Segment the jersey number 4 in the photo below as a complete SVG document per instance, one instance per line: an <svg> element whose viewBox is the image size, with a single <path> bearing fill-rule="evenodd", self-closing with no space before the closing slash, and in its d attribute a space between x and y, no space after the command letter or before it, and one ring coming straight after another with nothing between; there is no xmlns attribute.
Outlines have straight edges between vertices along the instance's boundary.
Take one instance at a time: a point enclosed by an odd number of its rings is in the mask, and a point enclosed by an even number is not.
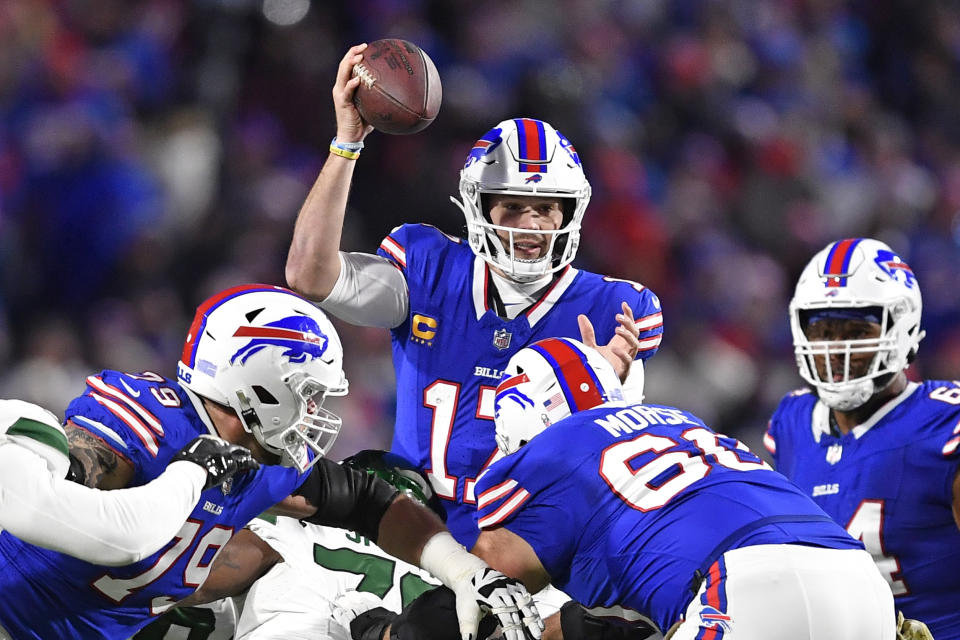
<svg viewBox="0 0 960 640"><path fill-rule="evenodd" d="M882 536L884 516L884 500L864 500L851 518L846 527L847 532L854 538L863 542L865 548L873 557L875 564L890 586L894 596L909 594L909 589L903 578L899 558L885 553Z"/></svg>

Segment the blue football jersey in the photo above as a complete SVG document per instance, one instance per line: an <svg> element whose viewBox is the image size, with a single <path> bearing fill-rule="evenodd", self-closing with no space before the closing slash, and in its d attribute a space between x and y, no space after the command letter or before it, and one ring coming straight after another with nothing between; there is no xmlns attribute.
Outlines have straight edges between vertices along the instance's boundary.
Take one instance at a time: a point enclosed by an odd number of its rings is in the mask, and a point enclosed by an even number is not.
<svg viewBox="0 0 960 640"><path fill-rule="evenodd" d="M576 316L582 312L592 320L599 345L613 338L622 301L629 303L640 330L641 358L650 358L660 345L663 321L657 296L641 285L567 267L533 306L513 320L505 320L488 306L489 270L485 262L474 255L465 241L447 235L428 225L404 225L394 230L381 244L378 254L392 261L404 274L409 288L409 318L391 332L398 393L396 422L392 450L423 468L447 511L447 525L458 540L470 549L478 535L473 519L476 477L498 454L494 436L493 409L495 388L510 357L528 344L547 337L581 338Z"/></svg>
<svg viewBox="0 0 960 640"><path fill-rule="evenodd" d="M478 481L477 519L481 530L502 526L529 542L556 586L587 607L632 608L665 630L680 618L696 591L695 574L704 572L725 551L746 546L791 543L843 549L862 547L807 497L738 441L715 433L689 412L658 405L620 406L609 404L570 416L544 430L516 452L492 464Z"/></svg>
<svg viewBox="0 0 960 640"><path fill-rule="evenodd" d="M785 396L771 419L765 442L779 469L855 537L861 539L894 592L896 606L908 617L926 622L937 640L959 640L960 632L960 534L952 512L952 484L960 463L960 383L928 380L922 384L912 383L865 423L846 435L831 433L828 408L806 389Z"/></svg>
<svg viewBox="0 0 960 640"><path fill-rule="evenodd" d="M128 638L175 602L191 594L205 579L215 556L232 535L260 513L288 496L305 479L293 469L263 464L256 472L239 475L222 487L207 489L177 536L155 554L125 567L102 567L25 543L5 532L0 537L0 624L16 638ZM132 375L109 370L88 378L86 392L70 403L65 417L107 444L136 469L130 487L143 484L160 475L176 452L199 434L210 432L189 395L175 382L151 373Z"/></svg>

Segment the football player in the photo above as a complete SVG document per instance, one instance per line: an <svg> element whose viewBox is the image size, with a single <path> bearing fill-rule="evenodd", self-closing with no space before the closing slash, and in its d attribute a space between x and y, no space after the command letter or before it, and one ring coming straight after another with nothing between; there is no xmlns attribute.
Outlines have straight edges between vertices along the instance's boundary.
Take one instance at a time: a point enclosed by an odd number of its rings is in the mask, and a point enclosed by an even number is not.
<svg viewBox="0 0 960 640"><path fill-rule="evenodd" d="M425 601L418 597L441 583L427 572L388 554L367 538L349 530L303 523L291 518L257 518L229 542L215 562L205 584L181 604L188 605L246 593L235 636L239 640L262 638L283 638L309 640L350 640L352 620L360 613L364 637L379 640L384 633L402 639L459 638L451 591L445 588ZM443 513L424 476L397 455L368 449L345 460L342 464L379 476L409 497ZM481 629L480 639L493 630L489 620ZM398 614L416 600L417 608Z"/></svg>
<svg viewBox="0 0 960 640"><path fill-rule="evenodd" d="M793 392L784 397L771 419L764 441L778 468L853 536L863 542L894 594L896 605L906 616L925 622L938 640L960 640L960 576L955 569L960 562L960 385L955 381L910 382L905 371L915 357L924 333L921 328L922 301L918 280L906 262L886 244L866 237L834 241L813 257L800 276L788 311L800 376L813 388Z"/></svg>
<svg viewBox="0 0 960 640"><path fill-rule="evenodd" d="M243 285L218 293L200 305L185 340L176 382L150 372L135 374L107 371L87 378L87 390L67 407L65 429L71 452L78 460L79 478L92 488L111 489L143 484L158 476L185 443L206 432L246 447L261 464L257 470L204 491L187 521L162 550L119 569L95 565L25 543L5 532L0 537L0 628L14 638L126 638L202 584L218 551L249 521L275 504L279 512L320 523L342 525L376 541L393 554L425 567L454 590L462 637L474 638L482 609L494 608L510 639L521 640L525 629L538 637L541 624L525 591L456 544L437 516L380 479L323 458L339 432L341 420L322 405L327 397L347 393L339 338L326 316L303 298L283 288L266 285Z"/></svg>
<svg viewBox="0 0 960 640"><path fill-rule="evenodd" d="M234 474L257 467L248 450L209 435L199 436L185 447L156 479L142 486L116 491L102 491L68 480L70 464L66 434L55 416L39 406L19 400L0 400L0 528L29 543L61 552L91 563L112 566L132 564L155 552L168 542L183 525L204 490L230 480Z"/></svg>
<svg viewBox="0 0 960 640"><path fill-rule="evenodd" d="M715 433L696 417L678 408L624 402L620 383L610 364L595 351L573 340L558 338L539 341L517 353L510 361L496 392L496 438L505 457L494 463L478 481L477 512L481 533L474 550L496 568L523 581L532 592L551 581L593 612L673 629L672 639L775 638L779 640L894 640L895 622L892 594L862 547L794 485L734 439Z"/></svg>
<svg viewBox="0 0 960 640"><path fill-rule="evenodd" d="M330 154L299 214L286 266L288 284L332 314L354 324L390 328L398 393L396 422L391 450L425 470L447 513L447 525L458 541L470 548L479 533L473 520L476 478L498 454L493 435L493 391L510 356L526 344L548 335L581 336L588 343L604 342L602 348L629 381L638 400L642 397L643 360L653 355L661 342L662 318L658 298L642 285L572 268L579 243L581 222L592 192L572 143L549 124L532 118L516 118L499 123L475 143L460 174L460 200L453 199L466 218L467 239L448 236L430 225L408 224L394 229L382 242L376 255L339 252L349 189L360 147L373 128L363 121L352 101L360 79L351 77L352 67L363 59L364 44L350 48L341 61L333 90L337 129Z"/></svg>

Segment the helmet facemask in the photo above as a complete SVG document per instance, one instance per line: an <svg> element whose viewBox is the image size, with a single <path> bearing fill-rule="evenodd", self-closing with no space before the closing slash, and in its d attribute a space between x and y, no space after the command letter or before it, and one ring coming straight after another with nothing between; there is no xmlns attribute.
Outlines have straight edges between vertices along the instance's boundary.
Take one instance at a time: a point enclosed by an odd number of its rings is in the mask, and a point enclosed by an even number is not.
<svg viewBox="0 0 960 640"><path fill-rule="evenodd" d="M801 377L816 389L821 400L831 408L841 411L851 411L862 406L883 389L912 361L924 333L920 328L922 302L918 286L910 269L883 242L867 239L854 239L833 243L814 257L802 274L790 307L790 318L797 364ZM808 334L813 322L834 320L868 321L879 329L876 337L849 339L809 339ZM845 259L847 265L844 273L832 273ZM909 273L909 277L897 273Z"/></svg>
<svg viewBox="0 0 960 640"><path fill-rule="evenodd" d="M577 155L569 141L547 123L529 118L503 121L484 136L471 151L461 175L459 190L461 199L450 198L465 215L469 245L475 254L513 280L520 282L529 282L563 269L574 260L579 244L581 222L590 197L590 186L584 175ZM572 206L565 206L562 226L555 230L527 230L493 224L489 217L485 201L487 197L498 195L556 197L563 201L572 200ZM547 235L547 251L540 258L533 260L518 258L514 250L514 235ZM498 232L503 232L506 237L502 239Z"/></svg>
<svg viewBox="0 0 960 640"><path fill-rule="evenodd" d="M255 403L240 390L236 391L238 412L245 429L252 434L267 451L281 457L280 465L296 467L302 472L330 452L342 426L342 419L322 406L327 397L347 395L347 387L329 388L319 380L303 372L293 371L281 380L293 398L289 404L295 408L291 419L280 419L274 414L279 405L261 397ZM271 423L281 425L271 428Z"/></svg>

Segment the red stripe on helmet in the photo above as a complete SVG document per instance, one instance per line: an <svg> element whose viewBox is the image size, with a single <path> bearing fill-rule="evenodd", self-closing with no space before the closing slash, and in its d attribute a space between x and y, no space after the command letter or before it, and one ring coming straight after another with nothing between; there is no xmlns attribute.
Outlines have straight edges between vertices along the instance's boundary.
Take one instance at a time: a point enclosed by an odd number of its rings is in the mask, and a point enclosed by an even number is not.
<svg viewBox="0 0 960 640"><path fill-rule="evenodd" d="M275 285L253 284L235 286L213 296L205 301L198 307L193 320L190 326L181 356L181 361L189 367L194 367L194 361L199 337L202 333L209 313L225 302L240 294L255 291L277 291L294 294L287 289Z"/></svg>
<svg viewBox="0 0 960 640"><path fill-rule="evenodd" d="M498 394L508 389L529 381L529 376L525 373L507 379L503 381L497 386L496 393Z"/></svg>
<svg viewBox="0 0 960 640"><path fill-rule="evenodd" d="M320 336L295 330L273 327L240 326L232 336L235 337L266 338L288 340L320 344L321 340Z"/></svg>
<svg viewBox="0 0 960 640"><path fill-rule="evenodd" d="M580 351L562 339L551 338L537 342L534 346L538 347L555 361L559 369L558 373L561 384L565 386L564 392L568 395L568 400L572 400L571 411L582 411L599 405L604 402L603 396L596 382L593 372L587 368L584 357Z"/></svg>

